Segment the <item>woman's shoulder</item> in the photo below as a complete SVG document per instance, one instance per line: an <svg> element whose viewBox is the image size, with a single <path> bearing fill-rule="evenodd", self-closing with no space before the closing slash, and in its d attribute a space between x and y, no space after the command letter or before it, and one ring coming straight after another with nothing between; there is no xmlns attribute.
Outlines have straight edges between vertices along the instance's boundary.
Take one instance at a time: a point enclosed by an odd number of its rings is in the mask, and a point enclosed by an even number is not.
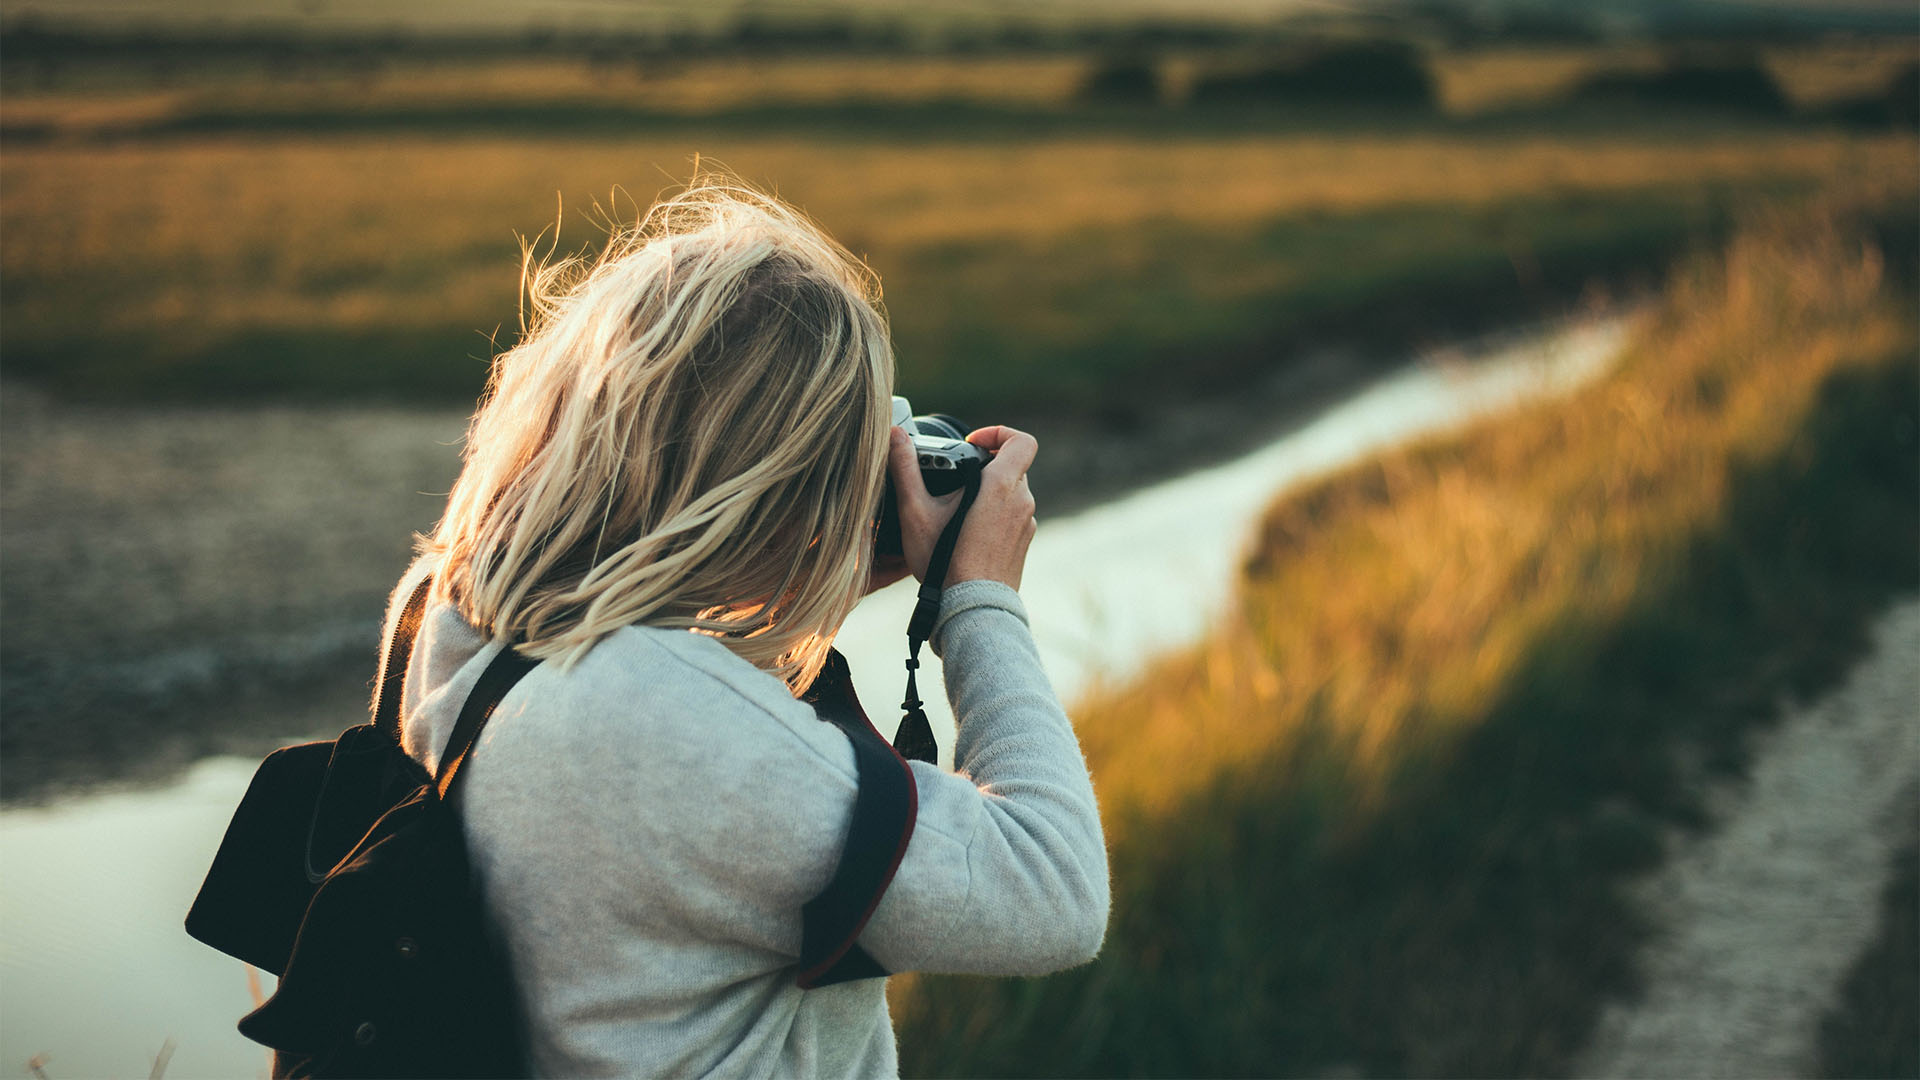
<svg viewBox="0 0 1920 1080"><path fill-rule="evenodd" d="M644 692L649 698L679 699L689 696L706 701L720 696L770 712L786 711L789 705L799 704L778 678L736 655L715 637L687 630L631 625L608 634L567 672L567 677L632 693Z"/></svg>
<svg viewBox="0 0 1920 1080"><path fill-rule="evenodd" d="M811 707L793 697L783 681L733 653L719 639L690 631L633 625L610 633L569 669L546 664L526 678L527 707L560 721L570 730L593 739L612 732L644 740L656 749L676 745L693 752L711 751L737 763L762 751L784 756L803 749L833 772L853 776L851 755L837 729L821 721Z"/></svg>

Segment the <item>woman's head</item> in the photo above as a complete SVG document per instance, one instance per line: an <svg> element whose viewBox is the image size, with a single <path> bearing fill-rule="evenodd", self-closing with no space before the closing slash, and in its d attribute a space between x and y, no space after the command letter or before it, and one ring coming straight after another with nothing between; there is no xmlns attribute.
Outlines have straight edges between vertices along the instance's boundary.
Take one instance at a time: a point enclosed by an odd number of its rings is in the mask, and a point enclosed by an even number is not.
<svg viewBox="0 0 1920 1080"><path fill-rule="evenodd" d="M744 658L802 687L817 671L833 633L862 593L871 557L870 528L883 478L893 359L874 274L805 219L778 201L732 184L698 180L687 192L655 205L636 229L615 237L598 259L537 268L527 278L534 318L519 344L495 360L489 394L471 424L461 473L426 553L442 558L436 590L472 623L496 636L518 636L532 655L575 660L607 633L633 623L713 632Z"/></svg>

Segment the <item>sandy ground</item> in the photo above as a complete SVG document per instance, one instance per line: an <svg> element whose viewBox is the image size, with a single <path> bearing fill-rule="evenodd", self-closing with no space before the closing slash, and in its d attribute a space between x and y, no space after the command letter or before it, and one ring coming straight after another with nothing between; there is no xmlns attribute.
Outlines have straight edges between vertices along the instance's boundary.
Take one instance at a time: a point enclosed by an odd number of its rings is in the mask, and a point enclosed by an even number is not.
<svg viewBox="0 0 1920 1080"><path fill-rule="evenodd" d="M1780 725L1759 738L1748 779L1716 791L1712 827L1677 846L1663 869L1643 884L1638 898L1664 931L1642 960L1647 986L1640 1000L1608 1007L1576 1075L1616 1077L1774 1077L1818 1075L1817 1039L1821 1018L1835 1005L1842 980L1874 938L1895 852L1920 829L1920 601L1906 601L1887 612L1874 626L1872 651L1836 690L1810 706L1789 711Z"/></svg>

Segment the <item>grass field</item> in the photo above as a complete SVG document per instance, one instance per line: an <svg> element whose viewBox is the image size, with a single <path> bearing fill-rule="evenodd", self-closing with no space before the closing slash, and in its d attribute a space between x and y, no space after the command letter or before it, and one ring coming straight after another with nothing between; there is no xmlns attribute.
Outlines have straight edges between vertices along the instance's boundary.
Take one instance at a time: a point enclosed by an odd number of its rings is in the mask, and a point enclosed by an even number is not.
<svg viewBox="0 0 1920 1080"><path fill-rule="evenodd" d="M594 242L593 205L621 220L705 154L802 205L884 275L906 391L962 409L1049 408L1123 412L1176 383L1196 393L1270 367L1302 341L1351 333L1430 332L1534 312L1577 295L1588 278L1654 272L1676 249L1717 231L1741 202L1864 175L1891 184L1912 171L1912 137L1766 128L1573 134L1412 131L956 139L804 138L761 132L610 137L259 135L8 147L0 175L0 367L69 395L126 400L353 397L460 402L478 391L493 343L513 338L520 235L534 237L561 215L563 250Z"/></svg>
<svg viewBox="0 0 1920 1080"><path fill-rule="evenodd" d="M1664 829L1698 822L1700 778L1740 766L1743 732L1774 717L1778 696L1813 693L1856 651L1869 614L1917 581L1920 377L1911 277L1893 280L1849 213L1756 220L1715 257L1695 259L1677 273L1660 311L1612 377L1573 398L1353 468L1274 505L1244 576L1238 609L1201 648L1145 665L1138 682L1098 695L1075 711L1113 845L1115 913L1105 951L1096 964L1044 980L914 979L894 998L906 1073L955 1075L1549 1075L1568 1067L1604 995L1632 987L1631 955L1647 930L1618 887L1659 860ZM1848 1061L1898 1061L1915 1021L1897 1011L1861 1020L1879 1042ZM1904 214L1911 188L1890 200Z"/></svg>
<svg viewBox="0 0 1920 1080"><path fill-rule="evenodd" d="M500 60L205 71L129 62L78 74L22 61L0 81L0 370L70 397L125 401L369 399L462 404L480 388L490 353L514 337L521 236L581 249L704 159L798 202L883 275L907 392L957 411L1123 417L1170 394L1211 394L1269 370L1303 346L1370 337L1391 349L1569 305L1592 279L1617 287L1655 277L1675 252L1718 236L1741 204L1852 180L1898 185L1913 174L1913 135L1683 110L1538 112L1589 73L1657 62L1649 45L1430 52L1439 111L1177 108L1194 79L1245 57L1169 49L1159 60L1169 105L1118 109L1077 97L1100 56L1076 53ZM1810 109L1879 86L1913 53L1910 42L1869 41L1767 51L1761 58L1796 103Z"/></svg>
<svg viewBox="0 0 1920 1080"><path fill-rule="evenodd" d="M7 124L81 134L130 128L215 109L234 115L283 113L321 108L419 110L451 106L517 107L532 104L639 108L662 114L711 115L775 104L816 108L865 103L963 103L1037 109L1071 109L1090 75L1106 58L1096 51L957 55L924 54L717 56L688 60L660 54L606 57L597 61L546 57L341 64L311 63L269 82L255 63L190 69L165 61L48 67L27 62L0 74ZM1585 78L1601 70L1652 70L1664 54L1655 44L1629 43L1609 46L1498 46L1428 53L1441 111L1455 118L1538 106L1564 95ZM1814 109L1882 90L1901 65L1916 60L1913 42L1840 38L1814 44L1765 48L1753 52L1797 108ZM1207 70L1242 59L1231 51L1170 48L1152 52L1168 104L1180 104Z"/></svg>

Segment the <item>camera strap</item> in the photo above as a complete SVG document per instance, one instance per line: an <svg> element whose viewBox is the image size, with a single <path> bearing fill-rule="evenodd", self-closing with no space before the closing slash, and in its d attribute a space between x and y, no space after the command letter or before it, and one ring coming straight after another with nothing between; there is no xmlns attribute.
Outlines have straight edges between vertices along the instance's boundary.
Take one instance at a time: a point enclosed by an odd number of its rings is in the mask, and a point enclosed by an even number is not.
<svg viewBox="0 0 1920 1080"><path fill-rule="evenodd" d="M941 595L951 559L966 515L978 493L981 481L981 467L975 465L964 470L961 500L933 549L908 627L909 656L906 661L907 681L905 698L902 703L903 717L892 745L903 758L937 763L937 747L917 689L916 677L921 647L930 636L939 616Z"/></svg>

